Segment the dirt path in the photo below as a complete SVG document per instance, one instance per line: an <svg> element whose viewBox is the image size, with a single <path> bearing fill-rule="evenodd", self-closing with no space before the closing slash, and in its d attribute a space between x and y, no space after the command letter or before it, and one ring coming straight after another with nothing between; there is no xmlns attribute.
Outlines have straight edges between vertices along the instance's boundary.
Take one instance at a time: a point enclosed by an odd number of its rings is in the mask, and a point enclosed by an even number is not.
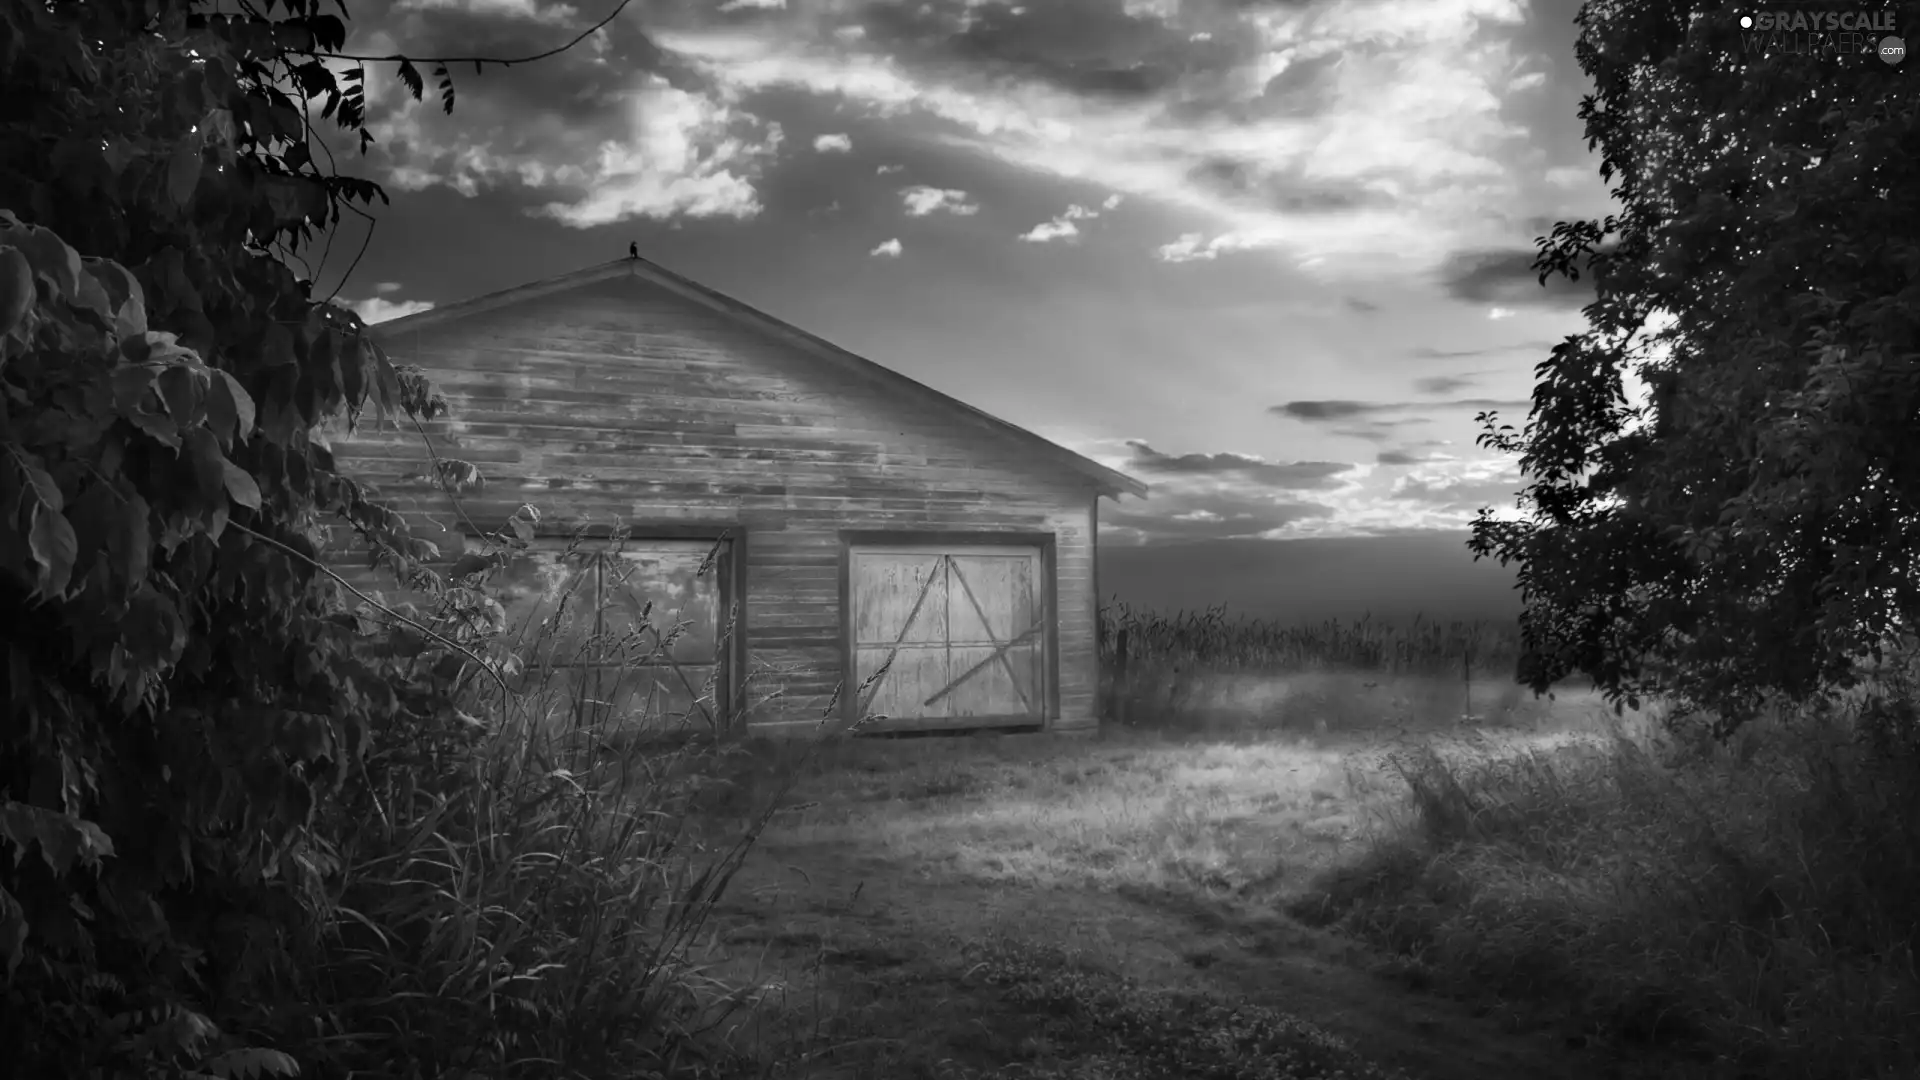
<svg viewBox="0 0 1920 1080"><path fill-rule="evenodd" d="M1419 993L1365 969L1365 957L1351 944L1280 915L1145 887L1066 887L963 880L933 865L913 865L844 837L826 842L770 835L736 880L718 917L731 975L778 982L781 1022L758 1028L758 1038L814 1048L799 1075L902 1078L974 1075L1053 1075L1034 1065L1050 1051L1045 1037L1007 1009L995 989L967 976L974 945L995 937L1076 951L1102 968L1149 986L1204 992L1298 1016L1346 1040L1378 1063L1403 1068L1416 1080L1493 1080L1555 1077L1577 1080L1615 1075L1548 1034L1519 1034L1456 1003Z"/></svg>

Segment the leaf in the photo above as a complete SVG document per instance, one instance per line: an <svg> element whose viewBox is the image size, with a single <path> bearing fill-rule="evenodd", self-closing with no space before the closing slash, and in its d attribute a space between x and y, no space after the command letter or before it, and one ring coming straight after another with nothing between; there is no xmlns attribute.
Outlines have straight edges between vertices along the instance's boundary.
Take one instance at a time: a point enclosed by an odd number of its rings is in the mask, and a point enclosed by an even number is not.
<svg viewBox="0 0 1920 1080"><path fill-rule="evenodd" d="M89 273L83 273L74 301L74 306L96 315L102 323L110 325L114 322L115 308L107 291L95 276Z"/></svg>
<svg viewBox="0 0 1920 1080"><path fill-rule="evenodd" d="M201 1067L209 1074L222 1080L259 1080L262 1076L295 1077L301 1074L296 1058L281 1051L256 1047L244 1047L223 1052L207 1060Z"/></svg>
<svg viewBox="0 0 1920 1080"><path fill-rule="evenodd" d="M188 138L177 147L169 159L167 177L167 192L176 207L185 208L189 205L199 181L202 169L202 150L198 138Z"/></svg>
<svg viewBox="0 0 1920 1080"><path fill-rule="evenodd" d="M146 395L163 368L157 364L133 363L119 366L111 372L110 380L116 413L129 417L145 403Z"/></svg>
<svg viewBox="0 0 1920 1080"><path fill-rule="evenodd" d="M71 525L61 513L46 505L39 505L33 511L28 547L39 566L38 577L32 589L34 596L55 599L64 597L78 552L77 540Z"/></svg>
<svg viewBox="0 0 1920 1080"><path fill-rule="evenodd" d="M293 334L285 324L276 321L269 324L264 333L261 350L261 360L263 364L272 367L295 364Z"/></svg>
<svg viewBox="0 0 1920 1080"><path fill-rule="evenodd" d="M226 491L231 499L236 503L251 510L259 510L261 503L261 492L253 476L243 468L229 460L223 459Z"/></svg>
<svg viewBox="0 0 1920 1080"><path fill-rule="evenodd" d="M13 246L0 249L0 338L9 335L19 326L33 306L36 295L33 267L24 253Z"/></svg>
<svg viewBox="0 0 1920 1080"><path fill-rule="evenodd" d="M184 429L199 423L203 413L203 404L207 387L204 374L200 371L184 366L170 366L161 372L158 381L159 394L175 424Z"/></svg>
<svg viewBox="0 0 1920 1080"><path fill-rule="evenodd" d="M212 397L221 399L225 407L230 407L234 420L234 439L243 441L250 437L254 429L256 410L252 398L240 383L229 373L216 369L213 373Z"/></svg>
<svg viewBox="0 0 1920 1080"><path fill-rule="evenodd" d="M10 224L0 230L0 243L15 247L26 255L37 276L48 282L58 300L71 300L78 292L82 266L79 254L50 230L28 224Z"/></svg>
<svg viewBox="0 0 1920 1080"><path fill-rule="evenodd" d="M118 559L118 569L129 588L139 588L144 581L150 566L152 543L149 505L138 493L127 492L120 520L122 528L121 539L114 552Z"/></svg>
<svg viewBox="0 0 1920 1080"><path fill-rule="evenodd" d="M214 436L208 429L202 427L188 430L183 434L184 456L195 486L194 494L199 505L208 509L224 508L228 497L227 466L231 464L223 455Z"/></svg>
<svg viewBox="0 0 1920 1080"><path fill-rule="evenodd" d="M89 258L82 261L84 269L106 292L116 337L122 338L146 334L147 329L144 291L136 275L119 264L107 259Z"/></svg>
<svg viewBox="0 0 1920 1080"><path fill-rule="evenodd" d="M130 163L138 156L137 152L126 139L115 137L105 138L102 153L102 159L112 174L116 178L123 174Z"/></svg>
<svg viewBox="0 0 1920 1080"><path fill-rule="evenodd" d="M64 511L65 505L63 493L54 479L34 457L17 451L10 457L20 474L25 488L34 495L36 502L58 513Z"/></svg>
<svg viewBox="0 0 1920 1080"><path fill-rule="evenodd" d="M181 441L178 426L169 415L143 409L138 409L124 415L136 428L167 447L176 450L181 449Z"/></svg>
<svg viewBox="0 0 1920 1080"><path fill-rule="evenodd" d="M310 220L318 220L324 215L325 191L318 181L310 178L277 176L267 178L263 183L275 228L285 228Z"/></svg>
<svg viewBox="0 0 1920 1080"><path fill-rule="evenodd" d="M459 579L474 574L485 572L494 564L494 560L486 556L475 554L467 554L458 559L448 571L448 577L452 579Z"/></svg>
<svg viewBox="0 0 1920 1080"><path fill-rule="evenodd" d="M433 73L437 80L442 95L443 107L445 113L450 115L453 110L455 99L455 90L450 73L445 64L436 65Z"/></svg>
<svg viewBox="0 0 1920 1080"><path fill-rule="evenodd" d="M99 859L114 856L115 848L109 836L94 823L75 816L20 802L9 800L0 803L0 836L15 848L13 863L18 866L31 846L38 845L42 857L56 875L64 876L77 864L90 868L98 865Z"/></svg>
<svg viewBox="0 0 1920 1080"><path fill-rule="evenodd" d="M375 365L375 398L382 421L395 418L402 407L402 397L403 391L398 371L384 351L377 343L370 343Z"/></svg>
<svg viewBox="0 0 1920 1080"><path fill-rule="evenodd" d="M396 74L416 101L422 98L424 91L424 83L422 77L411 61L401 57Z"/></svg>

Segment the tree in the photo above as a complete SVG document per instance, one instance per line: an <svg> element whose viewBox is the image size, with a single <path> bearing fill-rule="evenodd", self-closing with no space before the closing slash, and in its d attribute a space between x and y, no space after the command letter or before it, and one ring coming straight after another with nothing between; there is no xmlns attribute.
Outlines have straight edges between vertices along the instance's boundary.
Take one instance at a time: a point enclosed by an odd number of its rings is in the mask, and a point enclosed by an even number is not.
<svg viewBox="0 0 1920 1080"><path fill-rule="evenodd" d="M1579 13L1578 61L1595 85L1579 112L1621 210L1603 221L1563 222L1539 242L1539 275L1590 273L1597 297L1585 310L1590 329L1563 340L1537 368L1531 416L1521 432L1484 413L1481 445L1520 455L1523 520L1503 521L1484 509L1474 524L1473 552L1519 565L1528 682L1538 693L1571 673L1589 674L1617 706L1659 689L1714 713L1729 731L1772 694L1799 701L1848 682L1920 621L1920 354L1920 103L1909 68L1857 53L1810 55L1777 38L1770 53L1737 25L1737 6L1660 0L1590 0ZM1622 375L1635 370L1653 391L1644 407L1627 402ZM1920 24L1907 4L1899 25Z"/></svg>
<svg viewBox="0 0 1920 1080"><path fill-rule="evenodd" d="M436 400L423 379L390 363L351 312L316 298L289 266L342 217L385 198L376 183L334 172L312 116L367 144L361 67L336 75L347 27L316 0L271 0L229 16L198 0L57 0L0 5L0 514L0 689L9 717L0 731L0 951L5 975L0 1040L21 1075L160 1075L192 1064L217 1075L286 1071L291 1061L244 1038L328 1040L327 1018L274 1012L273 986L284 985L330 852L314 826L379 732L443 720L448 702L369 651L316 560L326 524L345 527L393 556L398 572L438 554L335 465L311 431L330 416L430 416ZM390 57L417 99L425 88L413 61ZM449 111L453 84L443 61L432 68Z"/></svg>

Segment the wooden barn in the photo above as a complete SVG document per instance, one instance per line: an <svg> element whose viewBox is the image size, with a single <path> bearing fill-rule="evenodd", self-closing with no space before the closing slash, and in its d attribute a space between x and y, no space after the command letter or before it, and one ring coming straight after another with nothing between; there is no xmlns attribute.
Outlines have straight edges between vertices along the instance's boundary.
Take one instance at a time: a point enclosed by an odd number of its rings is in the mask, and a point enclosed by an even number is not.
<svg viewBox="0 0 1920 1080"><path fill-rule="evenodd" d="M628 664L617 693L634 715L699 719L768 735L818 725L843 684L835 717L884 714L874 730L1094 727L1098 678L1096 540L1099 497L1146 494L1146 485L641 258L627 258L380 324L372 329L396 363L420 366L448 399L451 415L425 426L435 455L477 465L485 483L461 494L462 517L436 478L418 431L364 428L332 442L340 466L410 515L418 533L498 529L523 502L542 513L533 549L498 581L510 622L549 620L564 596L597 596L595 628L617 631L621 619L682 627L669 655L636 680ZM618 523L626 532L621 543L569 548L569 537ZM852 692L885 664L887 673L860 698Z"/></svg>

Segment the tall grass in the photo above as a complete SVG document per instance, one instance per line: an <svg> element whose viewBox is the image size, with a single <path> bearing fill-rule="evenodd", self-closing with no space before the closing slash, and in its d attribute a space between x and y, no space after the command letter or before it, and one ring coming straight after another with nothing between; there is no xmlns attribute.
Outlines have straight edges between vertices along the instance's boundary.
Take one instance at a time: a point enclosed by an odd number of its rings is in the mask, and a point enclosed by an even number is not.
<svg viewBox="0 0 1920 1080"><path fill-rule="evenodd" d="M634 738L673 730L679 718L650 714L649 697L619 694L620 706L596 698L555 664L554 626L475 628L473 596L456 605L444 596L412 617L457 640L492 645L495 671L509 676L510 693L470 664L452 677L453 708L378 733L361 777L317 829L325 888L309 899L321 924L275 1008L296 1002L313 1017L313 1037L289 1048L311 1076L561 1078L665 1077L710 1074L730 1053L713 1032L749 999L709 974L707 920L767 818L751 813L739 834L710 842L687 829L693 800L729 749L712 738ZM616 683L666 659L675 631L585 643L600 659L617 658ZM717 703L710 683L702 703Z"/></svg>
<svg viewBox="0 0 1920 1080"><path fill-rule="evenodd" d="M1514 715L1522 694L1512 678L1521 649L1517 625L1482 621L1438 621L1419 616L1404 624L1371 619L1295 624L1255 617L1229 615L1224 607L1166 613L1138 609L1116 599L1100 610L1099 643L1102 663L1101 710L1105 719L1128 726L1207 730L1238 727L1283 728L1309 723L1319 730L1374 727L1398 714L1419 713L1423 722L1483 714Z"/></svg>
<svg viewBox="0 0 1920 1080"><path fill-rule="evenodd" d="M1410 750L1393 763L1408 792L1404 811L1380 823L1362 857L1322 878L1291 910L1311 922L1337 924L1394 952L1411 975L1563 1026L1572 1038L1681 1053L1687 1076L1856 1080L1920 1076L1920 968L1920 746L1914 720L1920 687L1905 674L1847 698L1775 713L1724 746L1659 713L1614 724L1605 736L1547 752Z"/></svg>
<svg viewBox="0 0 1920 1080"><path fill-rule="evenodd" d="M1364 671L1391 674L1432 674L1512 670L1521 650L1517 624L1482 621L1436 621L1417 615L1406 625L1364 617L1350 622L1330 620L1302 625L1244 615L1230 616L1224 606L1164 613L1137 609L1115 598L1101 608L1099 634L1103 661L1118 663L1123 636L1128 664L1224 672L1292 672L1322 670Z"/></svg>

